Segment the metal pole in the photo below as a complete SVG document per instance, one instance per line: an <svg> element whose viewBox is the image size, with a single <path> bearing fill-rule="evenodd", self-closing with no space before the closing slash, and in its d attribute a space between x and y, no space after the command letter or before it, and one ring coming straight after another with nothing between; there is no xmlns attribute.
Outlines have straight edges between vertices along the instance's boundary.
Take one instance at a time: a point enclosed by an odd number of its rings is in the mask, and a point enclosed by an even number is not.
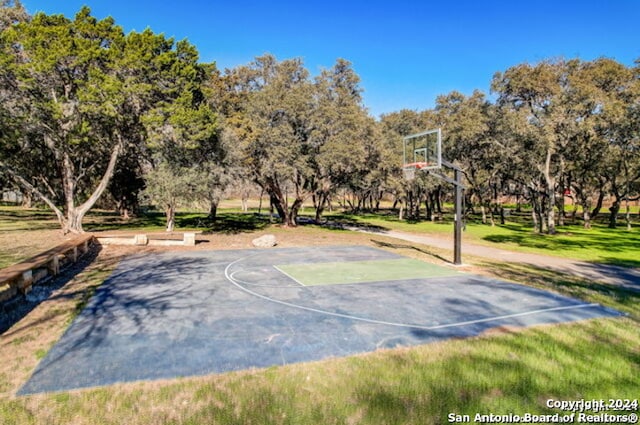
<svg viewBox="0 0 640 425"><path fill-rule="evenodd" d="M461 253L462 237L463 215L462 207L463 191L461 176L462 175L461 170L456 167L454 172L455 174L455 219L454 242L454 265L462 265Z"/></svg>

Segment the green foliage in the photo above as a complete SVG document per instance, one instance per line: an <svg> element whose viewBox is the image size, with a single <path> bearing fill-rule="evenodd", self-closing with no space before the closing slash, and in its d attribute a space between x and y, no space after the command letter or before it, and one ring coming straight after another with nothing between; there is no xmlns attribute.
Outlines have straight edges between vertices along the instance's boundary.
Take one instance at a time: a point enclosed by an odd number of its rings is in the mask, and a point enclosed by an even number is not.
<svg viewBox="0 0 640 425"><path fill-rule="evenodd" d="M120 178L109 189L118 202L135 197L142 184L127 185L128 176L139 181L143 172L165 161L173 169L200 168L200 199L209 203L212 212L229 187L247 194L253 181L268 193L284 224L294 226L302 202L312 197L318 221L330 202L341 196L344 206L355 211L377 207L385 194L391 194L400 214L416 220L424 203L429 218L440 216L449 188L439 180L424 175L406 182L400 173L402 136L437 127L444 129L444 157L464 169L468 205L479 206L485 213L484 222L495 222L491 210L500 209L506 195L523 198L534 207L537 231L552 233L563 220L564 193L568 191L581 206L585 228L602 211L604 198L611 196L609 227L615 227L623 209L640 196L640 102L640 64L630 68L610 59L582 60L548 60L533 64L519 64L495 74L491 86L498 99L492 103L478 90L467 96L455 91L439 97L434 110L417 111L403 110L385 115L376 123L364 108L359 77L347 60L341 59L313 79L300 59L278 60L269 54L256 58L252 63L221 73L211 64L200 63L197 49L186 41L176 41L148 30L124 34L111 17L98 21L85 6L73 19L40 13L29 18L19 1L3 0L0 10L0 171L26 192L40 197L57 215L64 229L80 231L83 216L100 196L116 171ZM130 174L116 164L123 155ZM625 214L628 230L631 226L631 214Z"/></svg>
<svg viewBox="0 0 640 425"><path fill-rule="evenodd" d="M339 185L345 185L367 174L366 165L375 158L370 149L376 147L374 123L367 115L361 103L359 79L347 61L338 60L332 69L324 71L312 82L300 59L286 60L279 63L272 55L264 55L247 66L237 68L226 75L214 78L214 86L223 97L216 108L227 114L225 124L231 135L238 143L237 156L254 180L268 193L284 224L295 227L297 213L304 200L313 194L317 199L319 213ZM292 194L293 204L288 203L288 193ZM234 89L236 95L225 94Z"/></svg>
<svg viewBox="0 0 640 425"><path fill-rule="evenodd" d="M612 60L603 58L588 62L577 60L545 61L536 65L522 64L495 75L492 88L499 95L497 103L502 117L500 128L502 137L513 147L509 151L516 158L517 172L513 178L525 187L539 217L539 229L554 233L556 222L556 201L561 200L566 188L572 188L586 213L591 213L594 191L604 196L605 186L615 198L610 225L614 228L620 202L633 196L631 188L640 177L634 165L638 160L637 150L632 147L638 139L637 124L632 112L638 99L635 87L638 82L632 70ZM590 226L590 214L585 214L585 228ZM599 206L592 212L597 214Z"/></svg>
<svg viewBox="0 0 640 425"><path fill-rule="evenodd" d="M177 42L147 30L141 33L132 32L126 35L111 17L97 21L86 6L71 20L59 15L49 16L39 12L29 21L15 24L3 31L0 40L2 61L7 64L10 74L0 90L11 93L15 101L4 105L2 116L10 117L9 124L21 131L3 134L3 143L11 147L0 152L0 166L27 190L33 191L55 211L66 230L81 231L82 218L103 192L114 172L118 157L127 149L139 149L148 140L151 147L159 147L168 155L183 160L181 149L193 150L205 143L215 143L216 118L205 102L201 86L212 67L199 64L196 49L185 41Z"/></svg>
<svg viewBox="0 0 640 425"><path fill-rule="evenodd" d="M347 188L356 193L360 192L364 187L368 190L381 185L386 175L375 172L381 169L380 164L383 149L380 135L374 123L363 107L359 85L360 80L347 61L339 59L331 69L323 71L315 80L314 86L316 102L311 120L313 130L310 133L310 143L312 147L310 158L312 174L309 179L316 205L316 220L319 220L324 208L339 188Z"/></svg>

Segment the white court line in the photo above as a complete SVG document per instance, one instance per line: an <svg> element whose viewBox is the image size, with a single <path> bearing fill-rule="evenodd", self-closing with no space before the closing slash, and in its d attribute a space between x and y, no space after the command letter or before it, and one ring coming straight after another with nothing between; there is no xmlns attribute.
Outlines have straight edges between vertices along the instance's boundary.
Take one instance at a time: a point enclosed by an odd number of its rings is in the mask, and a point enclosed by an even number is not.
<svg viewBox="0 0 640 425"><path fill-rule="evenodd" d="M273 269L274 268L278 271L294 281L301 286L306 287L306 285L305 285L299 281L289 274L285 272L275 265L273 265Z"/></svg>
<svg viewBox="0 0 640 425"><path fill-rule="evenodd" d="M229 263L225 269L225 276L230 282L241 290L249 294L271 302L290 307L322 314L370 323L426 330L435 330L447 328L464 326L474 324L489 322L509 318L519 317L547 312L586 308L597 307L600 305L595 303L556 307L506 315L497 316L481 319L431 326L423 326L419 325L384 321L359 317L312 308L291 303L271 298L253 291L244 287L234 280L229 273L229 269L237 263L249 257L244 257Z"/></svg>
<svg viewBox="0 0 640 425"><path fill-rule="evenodd" d="M259 287L283 288L300 288L300 286L296 285L274 285L262 284L244 281L239 279L235 277L236 273L238 273L242 271L243 270L240 270L233 272L230 276L234 281L247 285Z"/></svg>

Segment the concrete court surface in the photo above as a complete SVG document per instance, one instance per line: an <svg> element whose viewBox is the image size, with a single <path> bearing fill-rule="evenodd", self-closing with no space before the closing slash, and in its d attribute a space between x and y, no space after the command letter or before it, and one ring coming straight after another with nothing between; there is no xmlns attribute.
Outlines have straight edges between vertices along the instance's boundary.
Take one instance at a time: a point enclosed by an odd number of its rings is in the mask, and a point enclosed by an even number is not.
<svg viewBox="0 0 640 425"><path fill-rule="evenodd" d="M317 360L401 346L410 346L455 337L474 336L496 326L525 326L619 315L617 311L524 286L479 276L460 273L445 267L408 263L401 280L394 280L382 271L395 261L405 262L409 259L391 252L369 247L334 246L324 247L178 252L133 256L125 259L99 288L93 298L39 365L19 394L46 392L107 385L119 382L193 376ZM356 274L344 277L344 262L369 270L364 276L382 276L377 280L361 282ZM305 276L320 273L324 263L325 285L315 279L312 286L304 286Z"/></svg>

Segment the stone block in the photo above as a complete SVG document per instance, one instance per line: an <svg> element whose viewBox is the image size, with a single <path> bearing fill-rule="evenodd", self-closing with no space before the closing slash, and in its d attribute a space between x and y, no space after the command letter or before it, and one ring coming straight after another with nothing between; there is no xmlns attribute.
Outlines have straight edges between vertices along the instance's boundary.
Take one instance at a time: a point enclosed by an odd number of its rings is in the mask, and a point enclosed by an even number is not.
<svg viewBox="0 0 640 425"><path fill-rule="evenodd" d="M196 234L191 232L188 232L183 234L183 244L186 246L195 246L196 242Z"/></svg>
<svg viewBox="0 0 640 425"><path fill-rule="evenodd" d="M2 284L4 285L0 285L0 302L8 300L14 297L17 293L17 287L10 284Z"/></svg>
<svg viewBox="0 0 640 425"><path fill-rule="evenodd" d="M59 274L60 268L59 261L59 257L56 255L54 255L49 262L48 267L49 273L53 276L55 276Z"/></svg>
<svg viewBox="0 0 640 425"><path fill-rule="evenodd" d="M275 236L270 234L268 234L252 240L252 244L256 247L267 248L272 247L277 245L277 240Z"/></svg>
<svg viewBox="0 0 640 425"><path fill-rule="evenodd" d="M33 283L36 283L45 279L49 276L49 272L47 268L36 268L38 269L33 269Z"/></svg>
<svg viewBox="0 0 640 425"><path fill-rule="evenodd" d="M18 280L18 286L21 290L24 293L25 288L30 288L33 283L33 271L31 270L26 270L28 271L24 271Z"/></svg>
<svg viewBox="0 0 640 425"><path fill-rule="evenodd" d="M136 234L134 240L135 238L134 244L137 245L148 245L149 241L147 235L143 234Z"/></svg>

